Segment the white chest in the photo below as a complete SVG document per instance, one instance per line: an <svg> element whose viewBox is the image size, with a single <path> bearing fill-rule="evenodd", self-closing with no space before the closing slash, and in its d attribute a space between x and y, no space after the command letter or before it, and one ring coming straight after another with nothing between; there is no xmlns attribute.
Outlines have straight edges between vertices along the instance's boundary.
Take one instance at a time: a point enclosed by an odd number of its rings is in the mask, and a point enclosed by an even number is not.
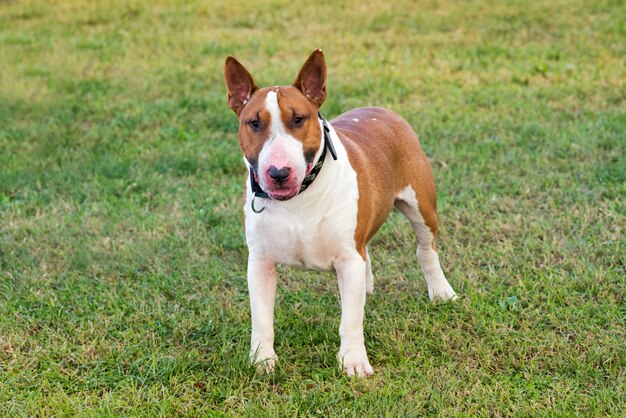
<svg viewBox="0 0 626 418"><path fill-rule="evenodd" d="M284 218L278 219L271 217L271 219L256 222L254 227L247 236L249 249L257 251L261 250L266 257L277 263L299 267L320 270L331 270L333 261L340 253L333 229L332 223L329 219L324 217L313 220L291 218L289 223ZM340 241L346 241L347 236Z"/></svg>

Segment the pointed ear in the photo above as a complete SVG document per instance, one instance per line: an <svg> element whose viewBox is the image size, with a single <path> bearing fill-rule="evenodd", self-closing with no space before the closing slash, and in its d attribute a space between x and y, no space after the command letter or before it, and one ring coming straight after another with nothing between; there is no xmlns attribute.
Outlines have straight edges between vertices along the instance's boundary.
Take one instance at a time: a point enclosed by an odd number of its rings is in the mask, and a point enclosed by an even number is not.
<svg viewBox="0 0 626 418"><path fill-rule="evenodd" d="M248 102L248 101L253 93L258 89L251 75L246 69L238 60L231 56L226 57L224 72L224 77L227 90L228 105L238 116L243 106Z"/></svg>
<svg viewBox="0 0 626 418"><path fill-rule="evenodd" d="M326 97L326 80L327 70L324 55L321 49L315 49L312 53L301 69L294 83L294 87L298 88L305 96L319 107L322 105Z"/></svg>

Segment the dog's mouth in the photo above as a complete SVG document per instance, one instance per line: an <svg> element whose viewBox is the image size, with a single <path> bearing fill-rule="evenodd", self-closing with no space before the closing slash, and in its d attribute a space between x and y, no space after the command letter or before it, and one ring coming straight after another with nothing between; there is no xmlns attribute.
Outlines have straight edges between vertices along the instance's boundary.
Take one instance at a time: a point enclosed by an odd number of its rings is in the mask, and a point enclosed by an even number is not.
<svg viewBox="0 0 626 418"><path fill-rule="evenodd" d="M281 188L269 189L266 191L270 198L281 201L289 200L297 195L299 191L299 187L295 187L289 188L279 187Z"/></svg>
<svg viewBox="0 0 626 418"><path fill-rule="evenodd" d="M260 185L264 192L266 192L269 197L274 200L283 201L288 200L296 196L300 190L300 184L297 182L295 177L291 176L286 180L281 182L277 182L267 178L260 182L258 174L256 170L253 171L255 181Z"/></svg>

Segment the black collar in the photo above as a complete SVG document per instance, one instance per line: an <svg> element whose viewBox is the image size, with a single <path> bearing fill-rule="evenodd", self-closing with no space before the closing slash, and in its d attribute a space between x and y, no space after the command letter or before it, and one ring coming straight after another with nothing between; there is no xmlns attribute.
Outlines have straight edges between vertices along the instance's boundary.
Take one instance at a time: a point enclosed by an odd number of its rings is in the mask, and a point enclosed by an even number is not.
<svg viewBox="0 0 626 418"><path fill-rule="evenodd" d="M324 162L327 150L329 151L333 159L337 161L337 155L332 142L328 125L328 123L322 115L318 111L318 117L322 125L323 130L324 144L323 143L324 148L318 160L303 181L298 194L300 194L310 186L320 172ZM255 179L253 167L250 167L250 177L251 189L253 193L252 209L255 213L259 213L263 211L264 207L260 210L256 210L254 206L254 199L258 197L261 198L271 198L261 187Z"/></svg>

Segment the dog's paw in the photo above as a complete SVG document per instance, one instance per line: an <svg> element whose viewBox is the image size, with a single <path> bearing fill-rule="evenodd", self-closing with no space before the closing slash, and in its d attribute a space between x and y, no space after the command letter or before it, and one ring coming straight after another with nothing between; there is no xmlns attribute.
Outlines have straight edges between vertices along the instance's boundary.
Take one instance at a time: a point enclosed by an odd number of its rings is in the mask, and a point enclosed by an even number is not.
<svg viewBox="0 0 626 418"><path fill-rule="evenodd" d="M255 366L258 373L263 374L268 374L273 372L276 363L278 358L273 350L262 351L258 350L250 353L250 360L251 364Z"/></svg>
<svg viewBox="0 0 626 418"><path fill-rule="evenodd" d="M431 301L435 302L440 301L446 301L450 300L453 301L457 299L457 296L450 284L447 281L438 286L433 286L428 288L429 297Z"/></svg>
<svg viewBox="0 0 626 418"><path fill-rule="evenodd" d="M339 365L342 370L348 377L356 375L359 377L366 377L375 373L369 362L364 345L360 347L354 347L342 348L338 354Z"/></svg>

